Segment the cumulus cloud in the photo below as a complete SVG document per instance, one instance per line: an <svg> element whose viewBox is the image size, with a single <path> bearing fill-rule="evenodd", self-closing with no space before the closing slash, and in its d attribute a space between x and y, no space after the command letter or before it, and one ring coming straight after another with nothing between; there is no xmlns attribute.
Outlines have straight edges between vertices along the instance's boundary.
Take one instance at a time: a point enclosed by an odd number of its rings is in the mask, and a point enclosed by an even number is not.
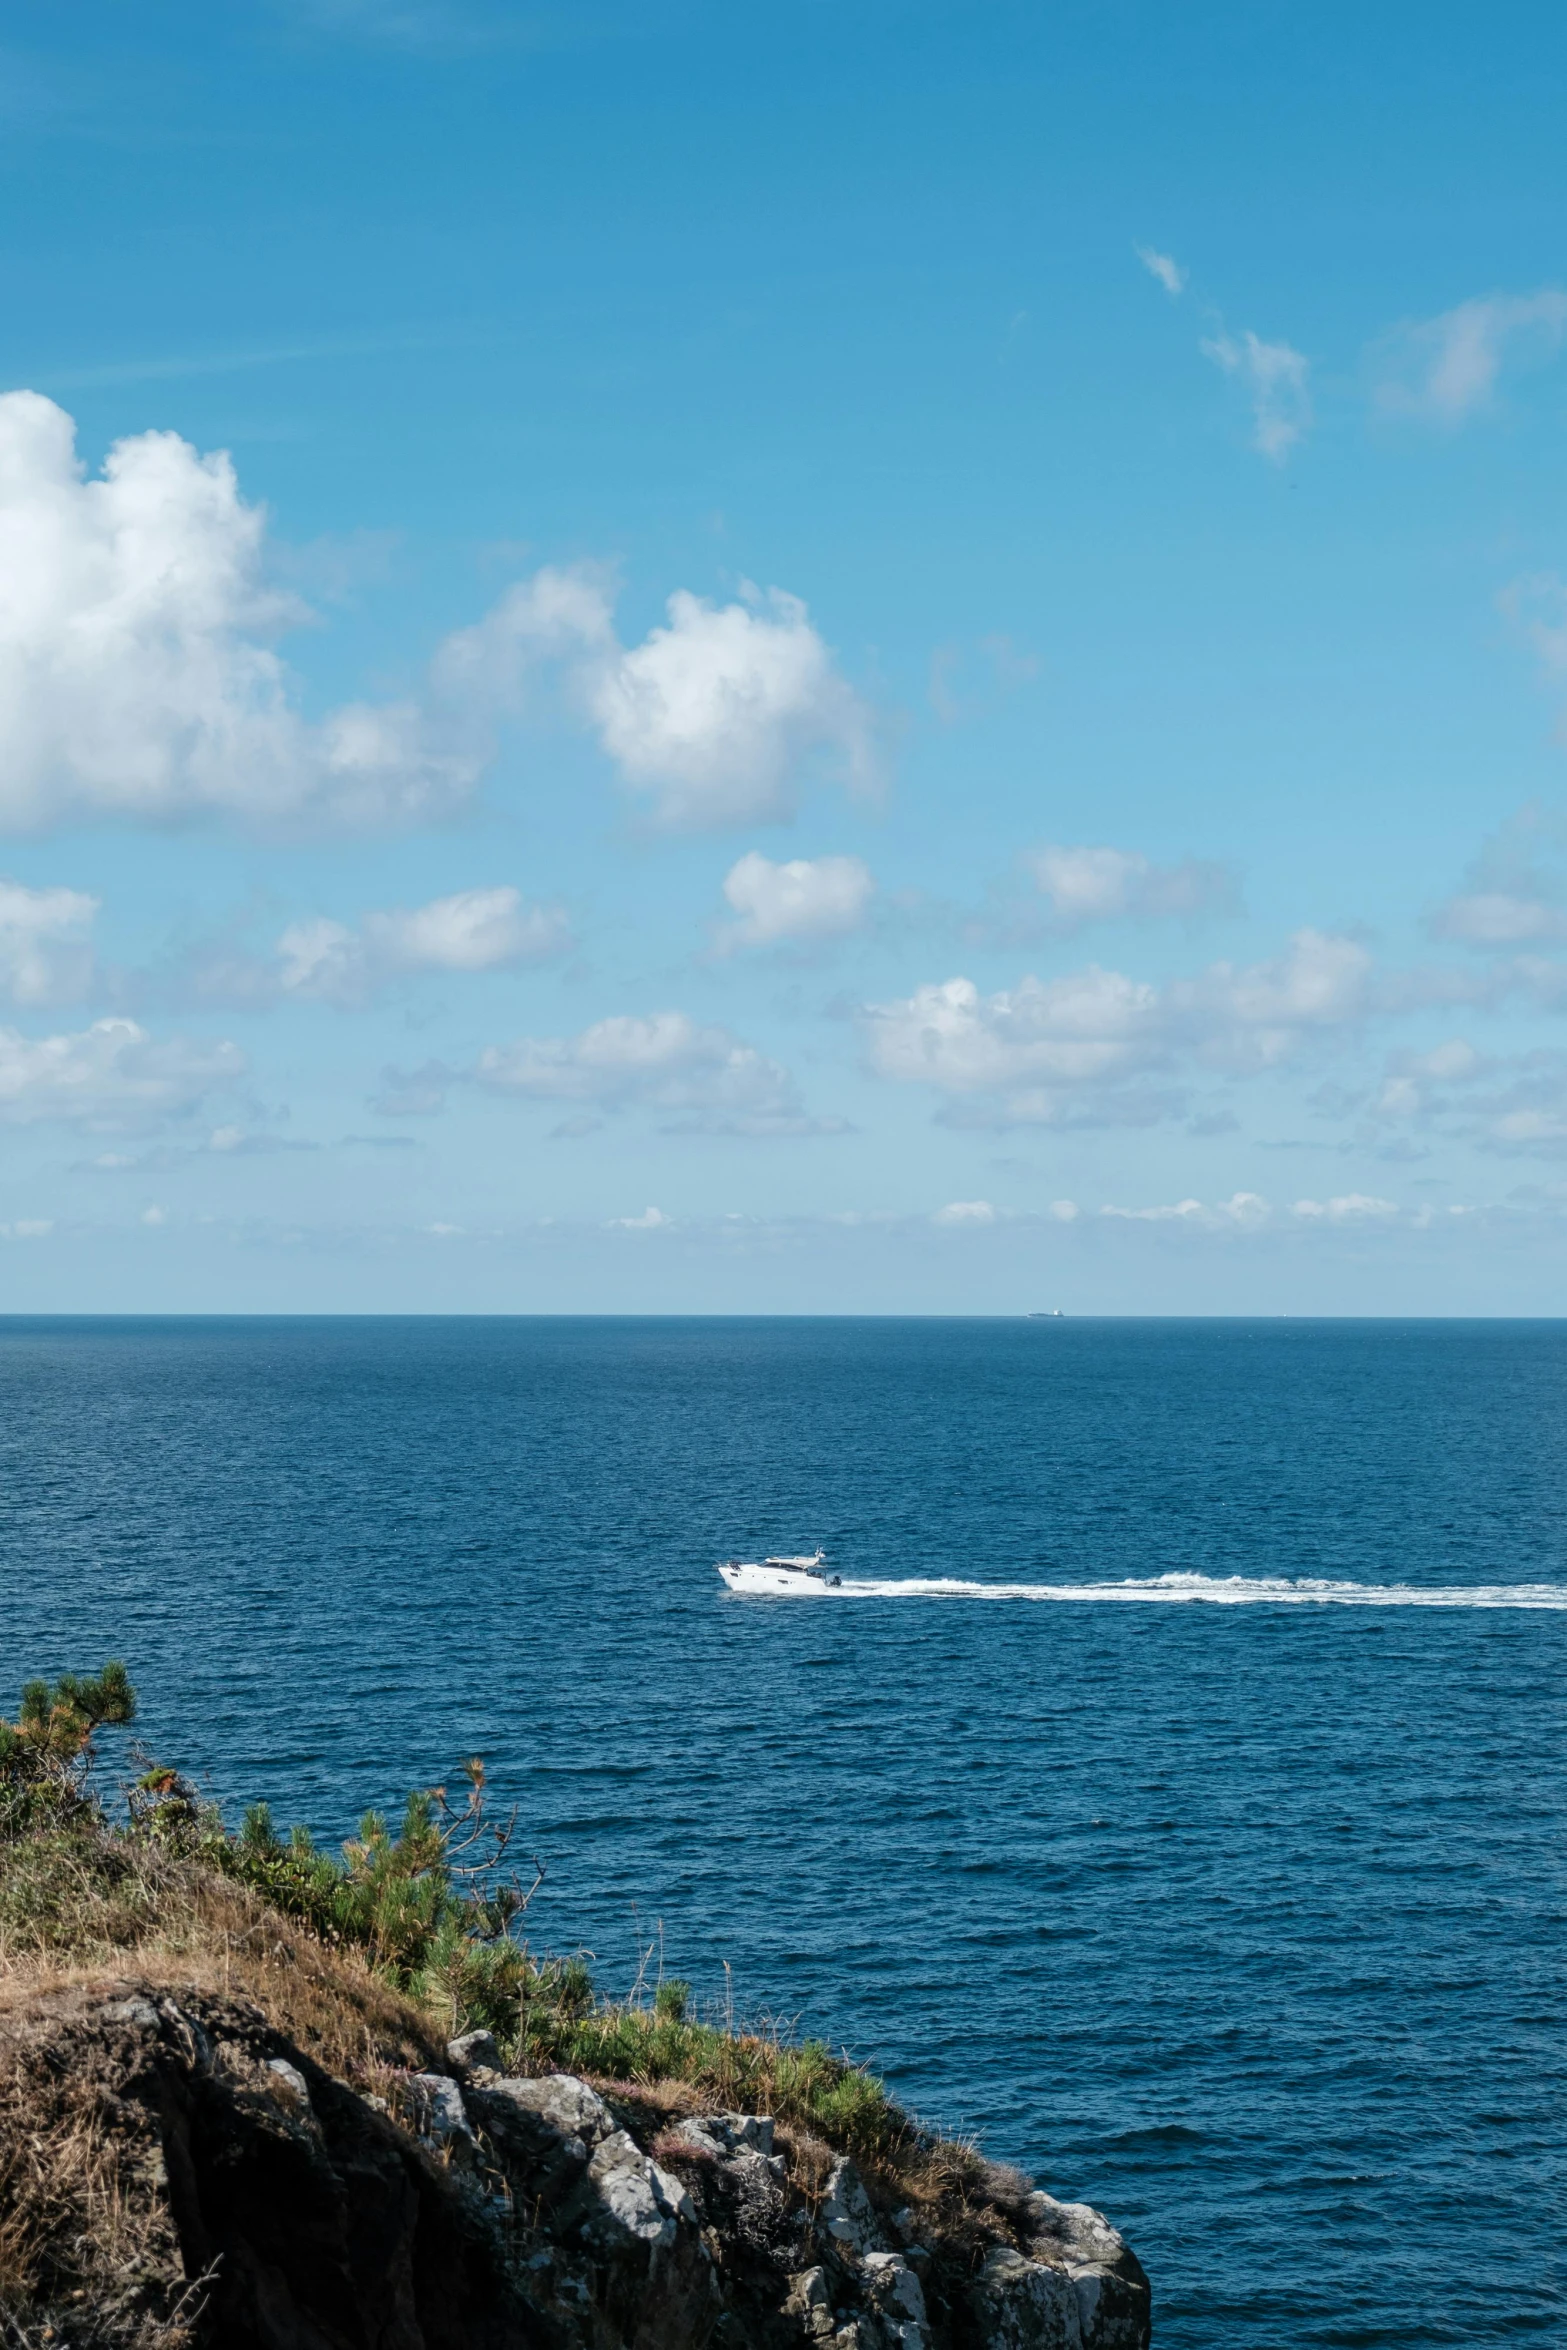
<svg viewBox="0 0 1567 2350"><path fill-rule="evenodd" d="M157 1041L134 1021L109 1017L77 1033L34 1040L0 1027L0 1120L19 1125L52 1120L94 1128L143 1126L194 1112L213 1091L235 1084L246 1072L245 1056L234 1043L175 1037Z"/></svg>
<svg viewBox="0 0 1567 2350"><path fill-rule="evenodd" d="M872 766L870 732L862 704L837 673L830 654L798 597L774 590L748 593L747 601L718 608L683 590L669 598L667 624L605 666L588 690L604 746L633 788L647 793L657 820L666 825L696 827L788 814L791 778L803 757L820 748L838 754L855 780L869 781Z"/></svg>
<svg viewBox="0 0 1567 2350"><path fill-rule="evenodd" d="M1225 332L1202 342L1202 353L1243 385L1251 401L1253 416L1252 446L1271 461L1280 463L1311 425L1311 407L1308 383L1309 363L1303 354L1284 342L1268 343L1246 329L1236 338Z"/></svg>
<svg viewBox="0 0 1567 2350"><path fill-rule="evenodd" d="M567 1038L526 1038L482 1053L472 1075L485 1089L519 1098L616 1110L637 1106L654 1112L666 1130L757 1136L802 1135L841 1131L841 1122L808 1117L788 1070L718 1025L699 1025L683 1012L667 1011L645 1016L613 1016Z"/></svg>
<svg viewBox="0 0 1567 2350"><path fill-rule="evenodd" d="M1451 428L1492 404L1504 363L1545 359L1557 350L1567 329L1567 292L1548 287L1525 297L1497 295L1466 301L1432 319L1405 323L1386 339L1378 353L1377 400L1383 410Z"/></svg>
<svg viewBox="0 0 1567 2350"><path fill-rule="evenodd" d="M1134 247L1137 257L1172 297L1179 296L1187 281L1187 271L1176 263L1173 258L1147 245L1139 244Z"/></svg>
<svg viewBox="0 0 1567 2350"><path fill-rule="evenodd" d="M792 941L813 941L846 934L861 926L876 887L868 868L857 858L841 856L773 862L754 850L739 859L724 879L723 895L739 919L719 932L721 947L765 947Z"/></svg>
<svg viewBox="0 0 1567 2350"><path fill-rule="evenodd" d="M486 755L453 726L437 727L415 703L346 704L312 724L297 711L289 677L270 640L304 613L265 584L263 512L243 500L228 456L202 455L173 432L150 432L117 441L96 478L76 458L72 420L50 400L29 391L0 395L0 824L30 830L82 815L165 821L216 810L266 822L316 815L357 822L432 815L448 808L473 786Z"/></svg>
<svg viewBox="0 0 1567 2350"><path fill-rule="evenodd" d="M654 1230L668 1227L672 1219L655 1205L649 1205L641 1215L631 1215L609 1219L609 1228L640 1231Z"/></svg>
<svg viewBox="0 0 1567 2350"><path fill-rule="evenodd" d="M1175 866L1158 866L1141 854L1100 846L1067 846L1048 844L1027 854L1026 864L1051 908L1052 927L1067 933L1091 922L1119 918L1150 919L1165 916L1193 915L1234 906L1236 895L1234 875L1221 864L1188 859Z"/></svg>
<svg viewBox="0 0 1567 2350"><path fill-rule="evenodd" d="M965 1227L988 1226L997 1222L997 1210L988 1200L951 1201L933 1214L932 1220L936 1225Z"/></svg>
<svg viewBox="0 0 1567 2350"><path fill-rule="evenodd" d="M263 511L245 500L227 454L202 454L175 433L152 431L117 441L95 477L78 460L70 416L41 394L0 394L0 826L29 830L83 816L163 822L222 813L258 825L381 824L447 815L475 788L496 751L496 723L526 707L529 683L550 664L562 668L571 701L660 824L696 827L787 814L801 766L821 753L865 783L874 771L871 722L797 596L746 587L734 603L716 606L682 589L668 599L666 622L630 648L615 637L611 585L602 570L544 571L507 591L487 617L445 641L418 691L398 700L351 702L309 720L275 641L310 614L268 582Z"/></svg>
<svg viewBox="0 0 1567 2350"><path fill-rule="evenodd" d="M100 903L94 897L65 888L34 889L0 877L0 990L14 1005L39 1007L77 1001L90 987L94 962L90 934Z"/></svg>
<svg viewBox="0 0 1567 2350"><path fill-rule="evenodd" d="M276 986L284 996L316 998L344 1005L360 1004L391 978L420 971L471 973L541 961L565 951L572 943L569 923L561 907L526 904L516 888L505 886L454 893L418 907L369 912L356 928L324 917L291 925L276 942Z"/></svg>
<svg viewBox="0 0 1567 2350"><path fill-rule="evenodd" d="M789 815L801 769L814 755L825 755L857 786L870 785L875 773L873 726L868 708L845 682L801 599L782 590L743 586L739 601L719 606L683 589L668 598L665 622L628 649L614 631L612 583L598 567L544 571L509 591L483 623L448 640L436 668L444 690L473 689L495 703L519 702L531 673L550 662L562 666L568 689L630 790L643 796L656 823L670 829L702 829Z"/></svg>
<svg viewBox="0 0 1567 2350"><path fill-rule="evenodd" d="M1373 957L1357 940L1307 927L1295 933L1283 955L1247 967L1219 961L1194 980L1172 982L1166 998L1172 1021L1184 1031L1201 1057L1214 1066L1249 1069L1272 1066L1291 1058L1308 1033L1341 1027L1363 1018L1372 1008Z"/></svg>
<svg viewBox="0 0 1567 2350"><path fill-rule="evenodd" d="M1029 975L1014 988L986 996L967 977L926 984L905 999L864 1006L861 1015L871 1067L886 1079L927 1084L953 1100L970 1103L962 1121L998 1124L1148 1124L1180 1107L1180 1096L1151 1091L1146 1080L1188 1058L1240 1073L1276 1066L1299 1050L1310 1035L1352 1023L1370 1008L1371 956L1358 942L1308 929L1297 933L1282 956L1248 967L1219 962L1197 977L1158 987L1096 965L1048 982Z"/></svg>

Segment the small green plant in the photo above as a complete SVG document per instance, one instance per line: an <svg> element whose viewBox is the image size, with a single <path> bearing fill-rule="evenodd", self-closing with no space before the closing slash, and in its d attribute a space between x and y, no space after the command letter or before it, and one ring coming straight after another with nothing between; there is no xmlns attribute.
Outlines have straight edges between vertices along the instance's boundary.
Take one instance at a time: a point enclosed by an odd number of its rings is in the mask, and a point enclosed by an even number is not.
<svg viewBox="0 0 1567 2350"><path fill-rule="evenodd" d="M126 1724L135 1717L135 1696L123 1665L111 1660L96 1677L65 1673L53 1684L40 1677L24 1684L16 1721L0 1720L0 1842L66 1824L90 1808L86 1791L93 1758L93 1737L101 1726Z"/></svg>
<svg viewBox="0 0 1567 2350"><path fill-rule="evenodd" d="M538 1969L514 1931L545 1874L539 1862L527 1888L507 1868L517 1814L496 1823L488 1815L484 1765L474 1757L462 1767L468 1790L459 1805L450 1802L443 1787L411 1793L395 1834L380 1813L368 1812L338 1859L320 1850L305 1827L280 1837L265 1803L251 1806L236 1837L215 1824L200 1840L200 1854L221 1871L252 1886L284 1914L298 1918L326 1942L357 1948L394 1983L444 2011L455 2030L478 2027L514 2034Z"/></svg>
<svg viewBox="0 0 1567 2350"><path fill-rule="evenodd" d="M50 1769L67 1770L90 1761L93 1735L102 1724L125 1725L135 1717L135 1697L124 1664L111 1660L96 1677L64 1673L52 1686L44 1677L31 1680L23 1686L17 1720L13 1723L0 1719L0 1770L14 1777L41 1776Z"/></svg>

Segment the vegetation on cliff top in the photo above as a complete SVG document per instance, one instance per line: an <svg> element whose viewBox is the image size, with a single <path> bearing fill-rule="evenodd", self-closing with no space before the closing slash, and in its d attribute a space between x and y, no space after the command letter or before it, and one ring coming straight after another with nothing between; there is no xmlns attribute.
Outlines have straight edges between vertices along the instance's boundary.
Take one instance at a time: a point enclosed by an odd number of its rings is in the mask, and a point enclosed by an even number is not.
<svg viewBox="0 0 1567 2350"><path fill-rule="evenodd" d="M516 1820L491 1817L481 1762L464 1764L465 1793L454 1803L441 1788L411 1793L398 1827L371 1812L337 1855L321 1850L303 1827L279 1836L266 1805L253 1806L236 1832L176 1769L151 1764L124 1792L123 1817L111 1817L94 1774L96 1733L132 1722L136 1702L124 1666L110 1662L99 1675L28 1683L15 1722L0 1721L0 1979L169 1960L258 1998L339 2069L374 2086L375 2076L435 2061L445 2038L478 2027L494 2033L506 2064L519 2071L564 2070L645 2087L678 2082L726 2107L769 2111L861 2156L896 2156L920 2137L875 2078L820 2042L693 2016L687 1984L659 1979L619 2001L599 1995L585 1959L535 1953L521 1930L541 1870L526 1887L510 1865Z"/></svg>

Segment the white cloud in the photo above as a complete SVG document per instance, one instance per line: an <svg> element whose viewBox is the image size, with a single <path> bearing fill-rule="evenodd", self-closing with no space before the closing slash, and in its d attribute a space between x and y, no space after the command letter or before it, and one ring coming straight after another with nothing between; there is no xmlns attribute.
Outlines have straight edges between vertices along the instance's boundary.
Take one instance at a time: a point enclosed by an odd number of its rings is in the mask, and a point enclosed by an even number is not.
<svg viewBox="0 0 1567 2350"><path fill-rule="evenodd" d="M1464 1039L1454 1038L1424 1053L1405 1051L1390 1057L1385 1078L1371 1107L1374 1117L1404 1123L1427 1117L1431 1111L1445 1106L1436 1088L1472 1083L1489 1072L1493 1065Z"/></svg>
<svg viewBox="0 0 1567 2350"><path fill-rule="evenodd" d="M908 999L864 1006L861 1015L872 1069L890 1080L928 1084L951 1098L989 1101L988 1124L1150 1123L1180 1102L1149 1093L1144 1080L1188 1057L1239 1073L1274 1066L1296 1053L1311 1034L1352 1023L1370 1008L1371 956L1356 941L1303 929L1280 957L1245 968L1219 962L1194 979L1174 981L1162 989L1097 965L1049 982L1031 976L988 997L964 977L923 985Z"/></svg>
<svg viewBox="0 0 1567 2350"><path fill-rule="evenodd" d="M635 1105L657 1112L666 1129L760 1136L813 1134L841 1130L840 1122L811 1119L804 1113L792 1078L783 1067L718 1025L700 1026L682 1012L668 1011L646 1016L616 1016L600 1021L571 1038L528 1038L483 1052L472 1074L484 1088L522 1098L620 1109Z"/></svg>
<svg viewBox="0 0 1567 2350"><path fill-rule="evenodd" d="M611 585L601 568L546 569L510 591L483 622L447 641L436 674L448 694L466 689L495 705L518 703L531 670L552 662L563 666L570 691L630 789L646 796L655 823L674 829L701 829L788 815L801 767L823 752L861 786L875 778L873 731L869 709L842 679L802 600L780 589L742 588L741 600L719 607L683 589L668 598L665 622L628 650L615 634Z"/></svg>
<svg viewBox="0 0 1567 2350"><path fill-rule="evenodd" d="M509 590L483 620L445 640L420 691L397 701L348 703L309 721L274 641L310 614L267 583L264 512L244 500L227 454L204 455L171 431L121 439L92 479L76 457L72 419L41 394L0 394L0 826L30 830L84 816L159 822L223 813L260 825L381 824L449 814L475 787L494 754L496 721L523 708L530 679L543 665L561 665L579 711L660 824L697 827L787 814L800 767L819 752L838 760L858 783L874 769L870 713L842 678L800 599L779 590L743 589L740 600L720 607L682 589L668 599L666 622L629 650L616 639L609 582L602 570L545 571Z"/></svg>
<svg viewBox="0 0 1567 2350"><path fill-rule="evenodd" d="M931 1221L942 1226L986 1226L996 1223L997 1211L988 1200L952 1201L934 1213Z"/></svg>
<svg viewBox="0 0 1567 2350"><path fill-rule="evenodd" d="M1222 865L1191 860L1161 868L1139 853L1100 846L1065 846L1050 844L1029 853L1025 861L1051 907L1054 927L1067 932L1095 920L1193 915L1234 903L1234 876Z"/></svg>
<svg viewBox="0 0 1567 2350"><path fill-rule="evenodd" d="M1385 410L1452 427L1491 404L1503 365L1515 357L1545 357L1557 350L1567 330L1567 292L1548 287L1528 296L1495 296L1467 301L1428 321L1404 323L1382 344L1377 401Z"/></svg>
<svg viewBox="0 0 1567 2350"><path fill-rule="evenodd" d="M1173 982L1167 998L1172 1019L1183 1027L1204 1059L1225 1067L1265 1067L1285 1060L1296 1050L1306 1033L1353 1023L1370 1010L1373 960L1368 950L1355 940L1307 927L1294 934L1284 955L1241 969L1226 962L1216 963L1196 980Z"/></svg>
<svg viewBox="0 0 1567 2350"><path fill-rule="evenodd" d="M672 1220L655 1205L651 1205L640 1215L609 1219L609 1228L628 1230L653 1230L667 1227Z"/></svg>
<svg viewBox="0 0 1567 2350"><path fill-rule="evenodd" d="M1047 1213L1055 1221L1066 1223L1074 1222L1079 1219L1080 1211L1076 1203L1069 1199L1059 1199L1050 1203Z"/></svg>
<svg viewBox="0 0 1567 2350"><path fill-rule="evenodd" d="M862 705L833 668L832 658L798 598L776 590L719 609L682 590L668 600L668 623L603 670L589 692L604 745L633 787L648 792L658 821L673 826L704 826L788 813L790 775L803 755L821 746L838 752L854 776L869 776L870 733Z"/></svg>
<svg viewBox="0 0 1567 2350"><path fill-rule="evenodd" d="M145 1125L194 1111L211 1092L236 1082L245 1073L246 1059L235 1044L175 1037L158 1042L131 1019L113 1018L96 1022L83 1032L34 1040L0 1027L0 1120L17 1125L55 1120L99 1128Z"/></svg>
<svg viewBox="0 0 1567 2350"><path fill-rule="evenodd" d="M291 925L278 939L276 983L285 996L312 997L343 1004L359 1004L392 977L419 971L477 972L539 961L568 949L572 942L569 924L561 908L526 904L517 889L507 886L454 893L420 907L369 912L356 929L326 917ZM257 974L256 992L264 992L265 976Z"/></svg>
<svg viewBox="0 0 1567 2350"><path fill-rule="evenodd" d="M54 1231L54 1219L20 1219L0 1225L0 1236L17 1239L30 1239L46 1237Z"/></svg>
<svg viewBox="0 0 1567 2350"><path fill-rule="evenodd" d="M1435 934L1481 948L1511 948L1567 939L1567 879L1561 871L1562 820L1533 803L1516 811L1488 838L1468 870L1464 888L1438 909L1430 924ZM1536 626L1531 628L1550 667L1567 667L1567 626ZM1513 592L1510 608L1515 618L1520 616L1521 587ZM1530 592L1537 602L1545 583L1529 582Z"/></svg>
<svg viewBox="0 0 1567 2350"><path fill-rule="evenodd" d="M1231 1229L1254 1230L1269 1220L1272 1212L1267 1201L1255 1193L1238 1191L1227 1201L1207 1204L1195 1198L1135 1209L1106 1204L1098 1211L1102 1217L1121 1221L1188 1224L1208 1229Z"/></svg>
<svg viewBox="0 0 1567 2350"><path fill-rule="evenodd" d="M725 877L722 893L740 919L720 932L720 945L766 947L786 941L820 939L849 933L861 925L876 885L867 867L857 858L841 856L773 862L754 850L741 857Z"/></svg>
<svg viewBox="0 0 1567 2350"><path fill-rule="evenodd" d="M889 1079L929 1084L952 1096L1011 1094L1007 1112L1019 1122L1054 1122L1065 1094L1140 1071L1159 1055L1160 998L1156 989L1094 966L1050 983L1028 976L1015 988L984 997L973 982L961 977L920 987L910 998L863 1008L871 1067ZM1042 1085L1052 1090L1019 1095L1016 1088Z"/></svg>
<svg viewBox="0 0 1567 2350"><path fill-rule="evenodd" d="M1182 292L1187 281L1187 271L1176 263L1173 258L1147 245L1138 244L1134 247L1137 257L1173 298Z"/></svg>
<svg viewBox="0 0 1567 2350"><path fill-rule="evenodd" d="M1291 1213L1303 1221L1339 1224L1372 1221L1385 1221L1399 1215L1397 1204L1382 1198L1352 1192L1322 1202L1303 1198L1293 1203Z"/></svg>
<svg viewBox="0 0 1567 2350"><path fill-rule="evenodd" d="M62 887L34 890L14 881L0 879L0 988L13 1004L41 1006L77 1001L86 991L92 978L93 958L90 934L100 903L94 897Z"/></svg>
<svg viewBox="0 0 1567 2350"><path fill-rule="evenodd" d="M168 820L217 810L264 822L313 816L359 822L431 815L449 807L473 786L485 756L458 729L434 727L415 703L347 704L313 725L295 709L289 677L269 640L304 614L264 583L262 510L244 503L228 456L203 456L172 432L148 432L115 443L98 477L88 479L75 454L72 420L52 402L30 391L0 395L0 824L29 830L83 815Z"/></svg>
<svg viewBox="0 0 1567 2350"><path fill-rule="evenodd" d="M1309 427L1311 420L1307 358L1286 343L1264 342L1248 329L1238 339L1225 332L1202 342L1201 349L1216 365L1242 382L1251 398L1253 413L1253 446L1272 462L1281 462Z"/></svg>
<svg viewBox="0 0 1567 2350"><path fill-rule="evenodd" d="M415 908L372 913L364 917L363 934L372 958L392 968L473 971L495 969L559 952L570 940L565 918L559 907L525 906L516 888L503 886L458 892Z"/></svg>
<svg viewBox="0 0 1567 2350"><path fill-rule="evenodd" d="M1433 926L1440 935L1479 947L1496 947L1567 938L1567 912L1539 898L1502 890L1472 892L1454 898L1440 909Z"/></svg>

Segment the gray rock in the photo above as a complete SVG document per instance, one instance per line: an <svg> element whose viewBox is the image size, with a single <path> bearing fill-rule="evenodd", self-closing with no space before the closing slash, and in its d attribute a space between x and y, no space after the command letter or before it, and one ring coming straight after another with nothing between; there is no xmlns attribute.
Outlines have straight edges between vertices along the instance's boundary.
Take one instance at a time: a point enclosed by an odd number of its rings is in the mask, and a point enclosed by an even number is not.
<svg viewBox="0 0 1567 2350"><path fill-rule="evenodd" d="M584 2221L591 2233L610 2242L631 2240L659 2251L675 2244L682 2220L695 2227L695 2209L680 2182L639 2149L626 2131L613 2131L596 2147L588 2167Z"/></svg>
<svg viewBox="0 0 1567 2350"><path fill-rule="evenodd" d="M298 2105L308 2112L310 2107L308 2085L302 2073L288 2060L275 2058L268 2061L266 2068L278 2086Z"/></svg>
<svg viewBox="0 0 1567 2350"><path fill-rule="evenodd" d="M574 2077L559 2075L539 2079L470 2077L465 2096L466 2109L501 2164L520 2206L552 2210L573 2194L584 2178L593 2144L612 2134L613 2123L600 2098Z"/></svg>
<svg viewBox="0 0 1567 2350"><path fill-rule="evenodd" d="M676 2134L688 2147L715 2163L739 2199L735 2217L748 2234L766 2226L766 2215L783 2209L787 2188L787 2169L781 2157L772 2154L773 2128L772 2118L731 2114L692 2118L677 2126Z"/></svg>
<svg viewBox="0 0 1567 2350"><path fill-rule="evenodd" d="M461 2075L476 2071L500 2073L503 2069L498 2047L491 2033L477 2029L447 2043L447 2057Z"/></svg>
<svg viewBox="0 0 1567 2350"><path fill-rule="evenodd" d="M473 2134L458 2084L446 2076L431 2074L417 2074L410 2077L409 2088L416 2112L419 2134L440 2148L456 2142L471 2145Z"/></svg>
<svg viewBox="0 0 1567 2350"><path fill-rule="evenodd" d="M772 2117L726 2113L691 2118L678 2125L677 2134L700 2151L721 2155L749 2151L769 2158L773 2155L774 2125Z"/></svg>
<svg viewBox="0 0 1567 2350"><path fill-rule="evenodd" d="M602 2099L585 2083L570 2075L553 2074L537 2078L505 2078L485 2084L485 2098L505 2100L514 2110L535 2116L562 2138L577 2138L590 2148L608 2138L616 2127Z"/></svg>
<svg viewBox="0 0 1567 2350"><path fill-rule="evenodd" d="M1008 2246L997 2246L988 2254L970 2291L970 2302L983 2350L1085 2350L1079 2301L1072 2280L1063 2269L1028 2259Z"/></svg>
<svg viewBox="0 0 1567 2350"><path fill-rule="evenodd" d="M884 2238L856 2167L849 2157L839 2157L831 2168L819 2215L820 2225L832 2241L854 2254L886 2249Z"/></svg>
<svg viewBox="0 0 1567 2350"><path fill-rule="evenodd" d="M902 2255L894 2253L871 2252L864 2256L862 2271L865 2294L904 2350L928 2350L930 2338L926 2308L921 2282Z"/></svg>
<svg viewBox="0 0 1567 2350"><path fill-rule="evenodd" d="M1062 2203L1041 2191L1027 2198L1030 2248L1036 2259L1062 2267L1071 2280L1078 2302L1084 2350L1143 2350L1149 2335L1150 2297L1146 2275L1118 2232L1090 2205Z"/></svg>
<svg viewBox="0 0 1567 2350"><path fill-rule="evenodd" d="M824 2268L816 2266L789 2277L789 2289L783 2304L783 2315L795 2319L806 2342L830 2343L836 2331L827 2276Z"/></svg>

